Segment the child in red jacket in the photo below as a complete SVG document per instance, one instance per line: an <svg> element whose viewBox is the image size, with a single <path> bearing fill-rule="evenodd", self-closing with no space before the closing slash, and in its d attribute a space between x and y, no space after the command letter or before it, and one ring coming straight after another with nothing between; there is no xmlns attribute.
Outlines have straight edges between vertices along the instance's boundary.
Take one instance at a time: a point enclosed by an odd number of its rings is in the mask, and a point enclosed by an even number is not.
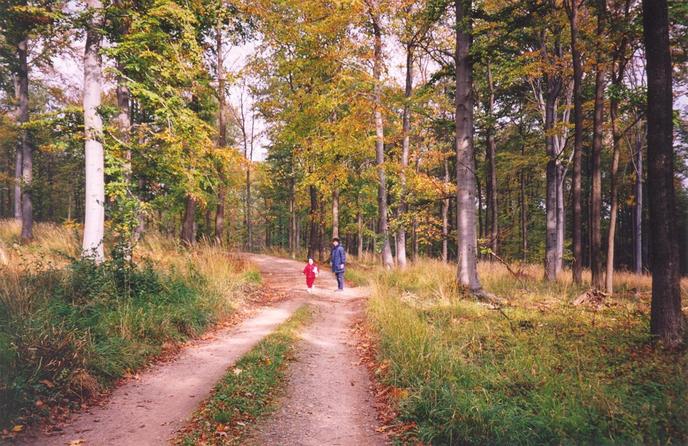
<svg viewBox="0 0 688 446"><path fill-rule="evenodd" d="M320 273L317 266L312 258L308 258L308 262L303 271L306 276L307 292L312 293L313 286L316 276Z"/></svg>

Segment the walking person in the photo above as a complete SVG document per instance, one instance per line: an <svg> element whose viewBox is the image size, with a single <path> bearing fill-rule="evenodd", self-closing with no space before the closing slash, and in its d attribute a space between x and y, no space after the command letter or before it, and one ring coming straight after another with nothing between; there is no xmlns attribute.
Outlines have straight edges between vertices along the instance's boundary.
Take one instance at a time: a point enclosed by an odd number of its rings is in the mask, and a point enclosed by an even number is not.
<svg viewBox="0 0 688 446"><path fill-rule="evenodd" d="M344 279L346 256L344 248L340 244L339 239L335 237L332 241L331 259L332 271L335 273L338 287L336 291L342 292L344 288Z"/></svg>
<svg viewBox="0 0 688 446"><path fill-rule="evenodd" d="M309 257L308 262L304 268L303 273L306 277L307 291L309 294L312 293L315 279L319 273L318 267L313 258Z"/></svg>

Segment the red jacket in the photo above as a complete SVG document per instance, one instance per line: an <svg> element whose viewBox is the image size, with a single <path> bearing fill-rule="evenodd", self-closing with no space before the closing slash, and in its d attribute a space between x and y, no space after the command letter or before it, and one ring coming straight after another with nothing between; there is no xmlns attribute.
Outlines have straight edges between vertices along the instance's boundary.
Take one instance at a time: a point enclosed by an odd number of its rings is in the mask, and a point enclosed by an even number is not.
<svg viewBox="0 0 688 446"><path fill-rule="evenodd" d="M317 266L314 262L314 264L307 264L304 269L303 272L306 276L308 278L315 278L317 270L318 271L319 271Z"/></svg>

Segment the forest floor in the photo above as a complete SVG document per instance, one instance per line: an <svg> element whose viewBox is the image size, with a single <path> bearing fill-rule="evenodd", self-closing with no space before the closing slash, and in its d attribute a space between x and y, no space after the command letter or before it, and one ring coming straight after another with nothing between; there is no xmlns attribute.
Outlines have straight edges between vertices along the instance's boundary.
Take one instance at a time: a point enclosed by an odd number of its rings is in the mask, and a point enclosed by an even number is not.
<svg viewBox="0 0 688 446"><path fill-rule="evenodd" d="M58 431L24 436L17 445L148 445L166 444L186 421L200 402L207 398L217 382L232 365L262 339L272 332L306 301L317 309L313 322L305 331L297 348L296 361L290 367L284 396L280 400L276 413L262 421L250 432L251 444L340 444L385 444L385 439L376 430L376 416L367 371L360 361L352 342L351 327L356 317L361 314L368 291L364 288L350 288L342 293L335 293L336 281L331 273L323 272L317 282L315 294L305 294L305 283L299 262L262 255L251 255L249 259L259 267L265 283L277 292L287 293L287 299L277 305L264 308L237 326L217 331L183 350L173 361L152 367L119 387L101 404L76 415Z"/></svg>

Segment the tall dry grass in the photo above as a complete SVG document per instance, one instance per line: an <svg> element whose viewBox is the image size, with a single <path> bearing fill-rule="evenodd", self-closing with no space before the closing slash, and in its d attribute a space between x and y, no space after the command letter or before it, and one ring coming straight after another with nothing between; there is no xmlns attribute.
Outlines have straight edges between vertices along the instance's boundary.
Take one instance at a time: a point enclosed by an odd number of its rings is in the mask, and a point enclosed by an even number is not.
<svg viewBox="0 0 688 446"><path fill-rule="evenodd" d="M381 379L395 387L400 421L414 427L399 439L402 443L453 444L681 444L688 442L688 356L685 351L667 351L654 344L649 334L650 277L619 273L614 296L608 297L600 307L572 306L573 299L587 288L573 285L566 275L553 284L542 281L542 267L531 265L523 267L524 277L517 280L503 265L485 262L479 265L480 279L487 290L508 299L510 304L498 311L467 296L457 288L455 266L424 258L403 270L385 271L378 266L352 268L369 282L373 291L368 307L368 318L379 339Z"/></svg>
<svg viewBox="0 0 688 446"><path fill-rule="evenodd" d="M260 275L252 266L222 248L202 243L190 250L158 234L147 234L136 248L133 265L110 260L99 266L79 258L80 232L78 227L43 224L36 225L34 242L26 245L19 243L19 225L12 221L0 222L0 245L3 261L0 265L0 425L14 419L25 424L35 413L32 404L37 398L49 405L91 394L124 374L141 366L165 346L199 335L210 325L227 317L243 304L260 282Z"/></svg>

